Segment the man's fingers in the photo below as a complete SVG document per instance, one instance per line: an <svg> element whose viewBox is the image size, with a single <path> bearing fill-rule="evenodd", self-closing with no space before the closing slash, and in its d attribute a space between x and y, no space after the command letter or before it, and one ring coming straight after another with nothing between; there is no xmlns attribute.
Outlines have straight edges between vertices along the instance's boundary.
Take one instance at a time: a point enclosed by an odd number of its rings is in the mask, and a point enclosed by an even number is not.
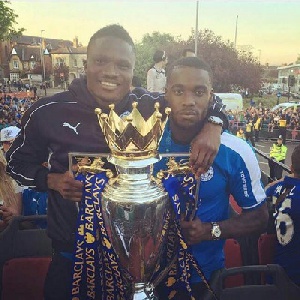
<svg viewBox="0 0 300 300"><path fill-rule="evenodd" d="M213 163L217 151L215 151L211 148L205 148L202 147L200 152L200 147L198 152L196 146L192 148L192 153L191 153L189 162L193 172L197 177L206 172Z"/></svg>
<svg viewBox="0 0 300 300"><path fill-rule="evenodd" d="M193 167L194 169L203 168L203 169L208 167L209 165L211 156L210 153L205 153L204 155L200 155L198 156L198 160L195 162Z"/></svg>
<svg viewBox="0 0 300 300"><path fill-rule="evenodd" d="M198 157L199 153L198 151L193 151L193 147L191 144L191 151L189 159L189 162L190 166L194 166L194 164L198 161Z"/></svg>

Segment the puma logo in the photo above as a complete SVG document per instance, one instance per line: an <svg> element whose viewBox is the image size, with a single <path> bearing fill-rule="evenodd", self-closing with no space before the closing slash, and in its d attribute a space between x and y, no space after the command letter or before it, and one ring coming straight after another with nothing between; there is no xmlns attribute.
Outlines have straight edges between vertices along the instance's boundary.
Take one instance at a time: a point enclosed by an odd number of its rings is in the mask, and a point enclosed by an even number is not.
<svg viewBox="0 0 300 300"><path fill-rule="evenodd" d="M77 123L77 125L75 126L70 125L70 123L64 122L63 125L65 127L69 127L71 129L78 135L77 127L82 123Z"/></svg>

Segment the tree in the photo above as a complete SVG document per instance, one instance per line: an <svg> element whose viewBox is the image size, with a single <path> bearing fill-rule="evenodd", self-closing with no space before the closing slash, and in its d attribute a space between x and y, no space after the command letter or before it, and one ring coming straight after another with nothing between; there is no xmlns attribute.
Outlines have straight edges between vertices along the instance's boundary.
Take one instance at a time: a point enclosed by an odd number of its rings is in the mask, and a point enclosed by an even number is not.
<svg viewBox="0 0 300 300"><path fill-rule="evenodd" d="M213 73L213 86L215 92L231 92L233 86L244 89L248 88L250 92L255 92L260 89L261 83L262 68L257 60L253 56L251 52L238 52L230 41L224 41L221 37L214 34L211 30L206 29L199 32L198 37L198 51L197 55L202 57L208 62L212 69ZM187 40L183 40L177 37L174 37L169 34L163 34L155 31L152 35L147 34L143 37L142 41L136 45L137 59L135 74L142 80L144 87L146 82L146 73L153 63L152 57L156 49L165 50L167 54L169 63L181 57L183 50L189 48L194 49L195 45L194 36L193 32Z"/></svg>
<svg viewBox="0 0 300 300"><path fill-rule="evenodd" d="M22 33L25 29L23 28L15 29L15 25L18 24L16 20L18 16L14 12L14 10L7 6L11 3L7 0L0 0L0 41L6 40L10 40L13 37L17 37L22 35Z"/></svg>
<svg viewBox="0 0 300 300"><path fill-rule="evenodd" d="M257 60L253 56L251 52L238 52L235 48L232 42L223 40L220 36L216 36L211 30L206 29L199 32L198 45L198 56L202 56L207 61L211 67L213 72L213 84L215 92L232 92L232 86L238 86L245 89L247 88L252 92L258 91L261 85L261 79L262 69ZM192 35L187 44L194 45L194 40Z"/></svg>
<svg viewBox="0 0 300 300"><path fill-rule="evenodd" d="M39 74L43 75L43 70L44 72L42 65L38 64L37 64L33 70L30 72L33 74ZM45 80L49 80L51 73L51 67L49 67L46 63L45 66Z"/></svg>
<svg viewBox="0 0 300 300"><path fill-rule="evenodd" d="M169 44L173 45L175 42L175 38L169 34L165 33L153 32L151 35L147 33L143 37L142 41L136 44L136 58L135 75L141 79L143 86L146 86L146 76L147 72L154 63L152 57L156 50L166 50Z"/></svg>

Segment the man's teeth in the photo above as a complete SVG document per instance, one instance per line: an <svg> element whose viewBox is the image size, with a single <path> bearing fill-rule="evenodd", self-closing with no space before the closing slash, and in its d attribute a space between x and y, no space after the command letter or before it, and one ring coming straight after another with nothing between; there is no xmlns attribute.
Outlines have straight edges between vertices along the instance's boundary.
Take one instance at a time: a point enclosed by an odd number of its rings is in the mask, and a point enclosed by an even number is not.
<svg viewBox="0 0 300 300"><path fill-rule="evenodd" d="M107 82L101 82L102 85L108 85L106 86L116 87L117 85L118 84Z"/></svg>

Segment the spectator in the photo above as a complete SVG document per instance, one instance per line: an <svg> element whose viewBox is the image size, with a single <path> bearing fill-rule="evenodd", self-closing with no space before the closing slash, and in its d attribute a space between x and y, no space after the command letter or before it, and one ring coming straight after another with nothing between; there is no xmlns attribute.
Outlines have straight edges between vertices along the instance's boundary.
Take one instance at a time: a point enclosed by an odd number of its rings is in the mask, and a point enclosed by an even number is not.
<svg viewBox="0 0 300 300"><path fill-rule="evenodd" d="M20 128L19 128L15 126L10 126L1 130L0 134L1 136L2 149L5 154L9 149L15 138L16 138L20 131Z"/></svg>
<svg viewBox="0 0 300 300"><path fill-rule="evenodd" d="M294 150L291 156L291 166L292 176L286 176L283 180L275 182L266 187L266 195L269 197L275 198L275 222L277 241L275 253L274 263L281 265L285 270L291 280L300 287L300 257L299 253L300 245L300 144Z"/></svg>
<svg viewBox="0 0 300 300"><path fill-rule="evenodd" d="M141 87L142 87L142 84L140 78L137 76L133 76L132 81L132 91L134 88Z"/></svg>
<svg viewBox="0 0 300 300"><path fill-rule="evenodd" d="M167 61L167 57L165 51L157 50L153 56L154 64L148 71L147 74L147 90L151 92L165 93L166 76L165 73L165 68Z"/></svg>
<svg viewBox="0 0 300 300"><path fill-rule="evenodd" d="M20 187L9 175L5 173L6 161L4 155L9 149L12 143L17 136L20 130L17 126L11 126L1 130L2 153L1 154L0 169L1 167L1 179L2 185L1 189L6 196L0 198L5 199L3 208L5 216L4 222L3 226L8 224L12 217L16 215L27 215L46 214L47 208L47 199L48 197L46 192L38 192L34 190L27 187ZM14 188L14 196L12 196L12 188L11 183ZM44 228L46 223L42 222Z"/></svg>
<svg viewBox="0 0 300 300"><path fill-rule="evenodd" d="M278 142L273 144L270 150L270 158L273 159L277 162L284 163L285 161L286 156L287 152L287 147L283 144L283 140L281 134L276 141ZM281 178L282 176L282 168L272 160L268 160L269 164L270 172L270 176L272 180L277 180Z"/></svg>
<svg viewBox="0 0 300 300"><path fill-rule="evenodd" d="M237 131L237 135L236 133L237 137L238 137L244 140L246 139L245 136L243 128L241 128Z"/></svg>
<svg viewBox="0 0 300 300"><path fill-rule="evenodd" d="M295 126L292 131L291 133L292 137L292 141L295 141L297 137L298 134L297 127Z"/></svg>
<svg viewBox="0 0 300 300"><path fill-rule="evenodd" d="M286 137L287 123L286 116L283 114L281 114L281 116L279 120L279 134L281 135L283 142L283 144L286 144Z"/></svg>
<svg viewBox="0 0 300 300"><path fill-rule="evenodd" d="M1 130L1 142L2 146L0 150L0 205L1 203L0 212L0 231L6 228L13 216L20 215L21 213L21 205L22 189L5 171L6 167L6 163L5 154L8 150L11 144L21 129L11 126L5 128Z"/></svg>
<svg viewBox="0 0 300 300"><path fill-rule="evenodd" d="M144 87L143 89L140 78L136 76L133 76L131 87L130 86L131 93L135 94L138 97L140 97L146 93L147 93L147 91Z"/></svg>
<svg viewBox="0 0 300 300"><path fill-rule="evenodd" d="M253 136L253 123L252 119L249 119L246 124L246 131L245 135L247 143L249 141L250 141L252 146L255 147L255 142Z"/></svg>
<svg viewBox="0 0 300 300"><path fill-rule="evenodd" d="M254 124L255 141L256 142L260 141L259 140L259 134L262 127L262 117L259 115Z"/></svg>

